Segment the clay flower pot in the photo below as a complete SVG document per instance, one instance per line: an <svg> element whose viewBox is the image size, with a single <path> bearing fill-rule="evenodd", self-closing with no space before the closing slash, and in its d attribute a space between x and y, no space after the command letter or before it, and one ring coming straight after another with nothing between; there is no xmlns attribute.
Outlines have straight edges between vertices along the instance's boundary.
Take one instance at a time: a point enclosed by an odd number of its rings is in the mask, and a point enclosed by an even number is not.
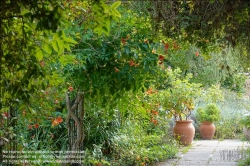
<svg viewBox="0 0 250 166"><path fill-rule="evenodd" d="M179 143L183 145L188 145L192 144L193 139L195 134L195 129L192 123L192 120L188 120L186 121L176 121L176 124L173 129L175 139L176 139L181 142Z"/></svg>
<svg viewBox="0 0 250 166"><path fill-rule="evenodd" d="M215 132L216 129L214 124L210 122L206 121L204 122L202 122L199 129L200 129L200 131L202 139L210 140L213 139Z"/></svg>
<svg viewBox="0 0 250 166"><path fill-rule="evenodd" d="M243 133L247 140L250 140L250 129L246 128L247 127L243 127Z"/></svg>

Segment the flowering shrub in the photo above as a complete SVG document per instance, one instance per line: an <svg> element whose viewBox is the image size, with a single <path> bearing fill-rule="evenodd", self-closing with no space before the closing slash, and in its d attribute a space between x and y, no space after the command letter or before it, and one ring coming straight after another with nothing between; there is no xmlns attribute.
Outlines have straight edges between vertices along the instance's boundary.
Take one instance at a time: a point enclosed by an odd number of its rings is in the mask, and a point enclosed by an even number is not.
<svg viewBox="0 0 250 166"><path fill-rule="evenodd" d="M201 84L191 83L189 81L192 77L191 75L187 75L184 79L179 78L179 73L182 72L178 69L177 69L173 71L172 69L167 69L166 71L169 87L166 89L160 89L156 95L154 95L155 100L157 100L159 104L162 109L167 111L167 117L171 118L173 115L175 119L183 120L183 116L187 120L191 112L194 108L194 102L197 97L201 94Z"/></svg>

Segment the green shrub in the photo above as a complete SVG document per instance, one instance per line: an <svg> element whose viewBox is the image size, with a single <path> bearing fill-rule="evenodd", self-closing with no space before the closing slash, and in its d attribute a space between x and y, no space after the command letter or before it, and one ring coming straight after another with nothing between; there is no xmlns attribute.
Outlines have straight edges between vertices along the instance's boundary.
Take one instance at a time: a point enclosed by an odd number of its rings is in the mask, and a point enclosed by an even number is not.
<svg viewBox="0 0 250 166"><path fill-rule="evenodd" d="M247 77L243 74L234 73L231 77L227 77L223 84L223 88L224 87L231 90L236 92L239 93L244 93L245 91L245 85L246 79Z"/></svg>
<svg viewBox="0 0 250 166"><path fill-rule="evenodd" d="M217 106L217 105L212 103L210 104L209 104L204 108L199 107L197 110L196 115L197 115L197 119L201 122L207 121L212 123L219 120L220 118L220 110Z"/></svg>
<svg viewBox="0 0 250 166"><path fill-rule="evenodd" d="M236 117L235 117L228 119L224 118L219 122L215 123L216 127L215 138L218 139L240 139L242 136L242 125L240 123L240 119Z"/></svg>

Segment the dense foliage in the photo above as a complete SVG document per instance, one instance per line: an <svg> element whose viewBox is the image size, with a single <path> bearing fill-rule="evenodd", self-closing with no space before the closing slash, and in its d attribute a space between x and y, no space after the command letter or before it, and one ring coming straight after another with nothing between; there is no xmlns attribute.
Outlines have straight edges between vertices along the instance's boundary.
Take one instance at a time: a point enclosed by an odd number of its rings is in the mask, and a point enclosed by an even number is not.
<svg viewBox="0 0 250 166"><path fill-rule="evenodd" d="M198 108L196 113L197 117L197 121L198 120L201 122L210 122L212 123L219 120L220 118L220 111L218 107L217 108L216 104L212 103L207 105L206 104L205 108L201 108L201 107Z"/></svg>
<svg viewBox="0 0 250 166"><path fill-rule="evenodd" d="M197 0L185 1L184 0L178 1L171 1L173 0L160 1L150 0L145 2L139 1L130 5L132 9L141 11L144 15L148 15L151 17L153 28L156 33L161 33L171 38L179 38L180 34L182 36L182 40L186 40L197 46L207 52L211 52L211 48L215 49L214 44L219 44L224 47L228 45L231 45L235 47L240 47L241 53L241 59L245 59L244 68L249 68L249 46L249 23L250 19L249 14L250 3L246 0L235 1L225 0L205 0L201 1Z"/></svg>

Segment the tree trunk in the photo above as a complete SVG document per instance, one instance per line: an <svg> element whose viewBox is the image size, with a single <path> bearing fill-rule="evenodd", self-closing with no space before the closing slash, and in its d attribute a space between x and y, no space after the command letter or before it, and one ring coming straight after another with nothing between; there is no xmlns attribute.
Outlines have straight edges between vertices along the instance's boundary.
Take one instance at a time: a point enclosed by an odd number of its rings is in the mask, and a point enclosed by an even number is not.
<svg viewBox="0 0 250 166"><path fill-rule="evenodd" d="M84 130L83 126L84 122L84 94L80 92L78 92L76 97L74 101L72 106L70 101L69 92L67 92L66 95L66 104L68 112L66 119L66 124L68 132L69 141L70 147L69 145L68 151L77 152L81 152L79 151L83 150L82 144L84 140L85 135L84 134ZM79 155L79 153L74 153L72 154L67 154L70 155Z"/></svg>

